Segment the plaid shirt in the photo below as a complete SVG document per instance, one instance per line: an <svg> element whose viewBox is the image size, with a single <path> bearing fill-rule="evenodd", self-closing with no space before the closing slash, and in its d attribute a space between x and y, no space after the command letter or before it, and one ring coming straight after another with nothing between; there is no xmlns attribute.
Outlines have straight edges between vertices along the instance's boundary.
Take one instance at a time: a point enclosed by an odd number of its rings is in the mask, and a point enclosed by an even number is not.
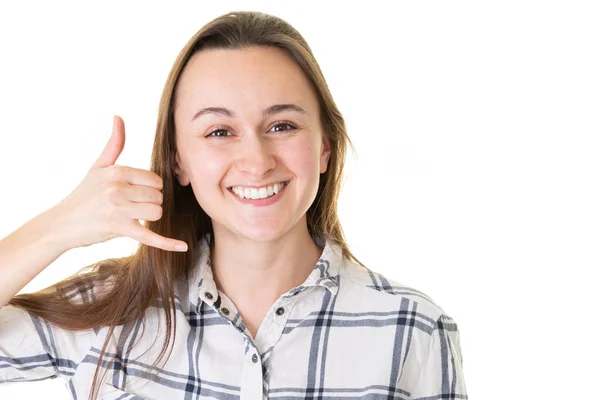
<svg viewBox="0 0 600 400"><path fill-rule="evenodd" d="M340 248L324 241L317 241L324 249L319 261L303 284L282 295L270 309L253 340L232 302L214 284L207 236L199 241L200 255L190 278L178 280L176 287L176 332L173 352L165 365L163 357L157 368L163 367L155 380L139 377L158 357L164 336L165 317L158 301L147 310L143 319L116 328L102 363L108 372L101 389L101 399L191 399L208 398L254 400L263 399L467 399L457 324L424 293L398 284L343 257ZM107 333L107 327L85 331L73 332L61 329L18 308L8 305L0 309L0 382L31 381L63 377L73 399L87 400L99 355ZM72 297L75 301L87 301L96 295L94 290L73 290Z"/></svg>

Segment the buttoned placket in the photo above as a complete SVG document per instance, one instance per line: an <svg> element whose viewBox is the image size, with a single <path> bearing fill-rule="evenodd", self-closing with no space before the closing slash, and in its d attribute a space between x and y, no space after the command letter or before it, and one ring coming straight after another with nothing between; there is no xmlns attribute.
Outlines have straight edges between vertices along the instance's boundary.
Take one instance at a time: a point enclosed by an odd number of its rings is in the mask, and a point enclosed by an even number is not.
<svg viewBox="0 0 600 400"><path fill-rule="evenodd" d="M298 296L293 296L288 298L281 297L273 304L260 325L255 338L251 343L251 350L246 355L246 361L244 364L240 400L256 400L266 398L264 385L266 384L264 375L267 369L268 359L262 359L260 354L265 354L267 350L275 346L282 335L292 308L297 300Z"/></svg>
<svg viewBox="0 0 600 400"><path fill-rule="evenodd" d="M282 335L291 311L296 301L298 292L297 290L292 297L280 297L277 302L273 304L260 326L255 339L252 338L250 333L241 320L239 313L233 303L223 292L207 290L203 294L204 301L243 334L246 344L242 376L240 400L253 400L264 399L264 376L266 369L265 360L260 356L275 345Z"/></svg>
<svg viewBox="0 0 600 400"><path fill-rule="evenodd" d="M336 251L333 253L323 251L323 257L315 267L305 282L282 296L273 304L261 324L254 340L242 320L239 313L229 298L218 290L213 279L210 265L209 236L202 243L201 252L206 258L199 260L206 275L199 273L198 288L198 313L202 300L222 317L228 320L244 337L245 344L240 400L256 400L266 398L267 390L263 390L264 382L268 383L269 361L272 352L268 352L264 360L262 356L280 340L294 305L303 297L297 295L306 291L310 292L315 290L319 287L329 289L334 295L337 291L338 282L336 279L338 263L329 264L333 260L338 260L341 256L341 252L338 248L328 247ZM321 248L326 243L323 239L320 243ZM329 269L331 264L335 268Z"/></svg>

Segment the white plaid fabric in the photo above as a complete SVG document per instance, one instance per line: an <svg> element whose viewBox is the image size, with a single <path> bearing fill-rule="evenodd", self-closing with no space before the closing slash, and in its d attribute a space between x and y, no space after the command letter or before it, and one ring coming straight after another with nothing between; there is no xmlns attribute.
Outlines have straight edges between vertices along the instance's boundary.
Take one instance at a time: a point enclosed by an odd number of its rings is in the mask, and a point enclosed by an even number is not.
<svg viewBox="0 0 600 400"><path fill-rule="evenodd" d="M178 280L176 288L177 301L175 345L168 362L161 361L156 379L140 376L156 359L161 349L165 323L158 300L136 323L119 326L113 334L102 365L107 374L101 390L101 399L191 400L204 398L253 400L268 399L467 399L457 324L424 293L394 282L343 257L340 248L324 241L316 241L324 248L320 259L304 283L281 296L271 308L253 340L240 317L234 304L216 288L210 264L207 235L199 243L200 257L188 279ZM33 381L60 377L64 379L73 399L87 400L98 357L107 333L107 327L85 331L72 332L61 329L18 308L8 305L0 309L0 382ZM97 294L95 288L78 288L71 293L73 300L87 302Z"/></svg>

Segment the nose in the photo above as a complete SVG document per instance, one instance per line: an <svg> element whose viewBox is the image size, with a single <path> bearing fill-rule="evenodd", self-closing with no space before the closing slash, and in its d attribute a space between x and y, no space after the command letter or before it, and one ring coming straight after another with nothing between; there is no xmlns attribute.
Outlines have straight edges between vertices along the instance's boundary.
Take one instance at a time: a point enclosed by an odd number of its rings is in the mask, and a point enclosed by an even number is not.
<svg viewBox="0 0 600 400"><path fill-rule="evenodd" d="M262 177L266 175L276 167L276 161L268 139L264 139L260 134L250 134L245 136L241 143L239 156L237 162L238 169L249 174Z"/></svg>

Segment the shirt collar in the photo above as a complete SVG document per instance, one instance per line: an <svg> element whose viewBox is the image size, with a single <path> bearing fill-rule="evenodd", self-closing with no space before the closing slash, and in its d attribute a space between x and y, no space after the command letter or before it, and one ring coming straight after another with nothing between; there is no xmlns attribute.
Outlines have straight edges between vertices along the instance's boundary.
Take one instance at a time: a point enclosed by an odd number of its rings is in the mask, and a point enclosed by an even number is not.
<svg viewBox="0 0 600 400"><path fill-rule="evenodd" d="M339 283L339 271L343 259L341 248L327 240L317 237L312 237L316 244L323 249L322 253L318 261L308 277L301 285L292 289L282 297L290 297L312 286L320 286L324 287L334 295L337 294ZM195 264L189 280L189 300L196 303L197 310L199 313L201 303L205 302L211 306L220 301L216 285L213 276L210 251L210 233L206 233L200 240L198 244L199 250L199 257Z"/></svg>

